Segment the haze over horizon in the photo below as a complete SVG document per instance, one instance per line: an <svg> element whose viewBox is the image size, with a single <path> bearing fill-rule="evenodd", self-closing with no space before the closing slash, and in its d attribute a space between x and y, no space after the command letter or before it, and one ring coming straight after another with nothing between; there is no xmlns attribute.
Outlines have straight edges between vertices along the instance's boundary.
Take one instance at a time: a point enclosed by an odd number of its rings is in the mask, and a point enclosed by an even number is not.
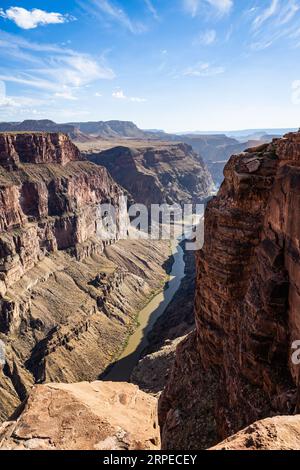
<svg viewBox="0 0 300 470"><path fill-rule="evenodd" d="M299 128L300 68L299 62L300 32L300 2L295 0L177 0L173 2L152 0L78 0L46 1L42 3L34 0L9 1L3 0L0 9L0 121L20 121L26 119L51 119L57 122L112 120L131 120L144 129L163 129L168 132L207 131L221 131L232 129Z"/></svg>

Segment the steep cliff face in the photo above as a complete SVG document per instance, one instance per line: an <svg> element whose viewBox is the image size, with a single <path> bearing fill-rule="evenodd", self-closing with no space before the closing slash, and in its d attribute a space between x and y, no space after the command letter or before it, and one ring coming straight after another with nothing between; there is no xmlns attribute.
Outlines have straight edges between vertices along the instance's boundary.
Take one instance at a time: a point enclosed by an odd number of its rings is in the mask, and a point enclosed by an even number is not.
<svg viewBox="0 0 300 470"><path fill-rule="evenodd" d="M256 420L276 414L292 414L299 409L299 367L291 363L292 341L300 339L299 307L300 283L299 270L300 250L299 246L300 232L299 210L300 182L300 133L293 133L271 143L232 157L225 169L225 180L217 197L210 202L206 212L204 249L197 254L197 288L195 308L197 332L179 348L173 375L165 391L160 404L160 416L163 429L163 447L177 447L180 441L196 449L200 441L207 446L234 433ZM210 424L210 435L207 434L205 410L209 403L210 415L214 417ZM188 438L186 422L193 423L193 440ZM189 399L188 404L182 397L187 395Z"/></svg>
<svg viewBox="0 0 300 470"><path fill-rule="evenodd" d="M117 241L118 232L108 240L103 240L99 227L101 220L99 204L112 202L117 209L122 191L108 174L106 169L81 160L80 153L66 136L49 134L0 134L1 151L0 166L0 338L6 346L5 366L0 368L0 419L7 417L25 397L34 382L55 381L74 382L84 380L95 380L120 351L135 323L137 312L151 293L160 287L166 276L162 266L170 251L167 243Z"/></svg>
<svg viewBox="0 0 300 470"><path fill-rule="evenodd" d="M19 163L36 163L40 164L53 163L59 163L64 165L72 161L82 160L79 150L70 140L65 134L57 133L0 133L0 162L3 167L13 168Z"/></svg>
<svg viewBox="0 0 300 470"><path fill-rule="evenodd" d="M223 172L226 164L231 156L232 155L242 152L246 149L254 147L272 140L272 136L265 136L265 141L263 137L257 136L257 140L246 140L242 142L223 134L219 135L184 135L179 137L184 142L192 146L195 151L199 152L199 154L203 159L209 170L212 176L214 181L218 187L222 184L224 177Z"/></svg>
<svg viewBox="0 0 300 470"><path fill-rule="evenodd" d="M209 197L214 187L211 176L204 164L199 159L190 146L183 144L164 144L160 143L155 146L133 148L120 146L98 153L86 155L89 160L95 163L106 167L118 183L132 195L135 201L146 205L168 203L200 203Z"/></svg>

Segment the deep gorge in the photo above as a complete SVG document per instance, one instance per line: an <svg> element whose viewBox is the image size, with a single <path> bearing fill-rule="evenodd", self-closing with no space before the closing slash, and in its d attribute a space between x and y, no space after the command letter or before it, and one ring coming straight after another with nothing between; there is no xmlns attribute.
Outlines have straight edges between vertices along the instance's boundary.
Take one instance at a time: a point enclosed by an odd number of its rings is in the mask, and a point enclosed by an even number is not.
<svg viewBox="0 0 300 470"><path fill-rule="evenodd" d="M93 382L119 358L129 336L136 328L137 314L165 282L166 262L170 255L168 242L113 240L109 243L97 238L96 207L102 201L118 201L122 191L105 169L85 160L65 135L52 136L41 134L19 136L0 134L1 192L1 337L7 348L6 363L0 372L1 390L1 418L6 419L22 401L22 405L0 430L0 446L7 448L93 448L190 450L211 448L297 448L299 428L298 366L291 361L292 342L299 339L299 188L300 134L294 133L231 157L224 170L225 179L218 193L207 205L205 216L204 245L196 254L196 275L193 266L193 257L184 252L185 276L167 307L148 333L141 359L131 375L132 385L125 382ZM133 433L133 423L141 420L142 415L146 420L146 430ZM36 413L46 401L49 405L36 423ZM81 433L81 412L88 430L84 437ZM69 421L74 441L64 427L64 420ZM50 438L42 439L44 425L48 430ZM93 430L94 423L99 422L97 434Z"/></svg>

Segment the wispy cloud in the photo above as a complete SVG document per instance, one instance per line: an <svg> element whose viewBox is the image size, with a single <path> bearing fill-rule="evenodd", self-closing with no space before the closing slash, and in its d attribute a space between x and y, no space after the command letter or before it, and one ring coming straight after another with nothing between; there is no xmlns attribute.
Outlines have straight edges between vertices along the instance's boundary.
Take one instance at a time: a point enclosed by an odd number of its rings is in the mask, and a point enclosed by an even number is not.
<svg viewBox="0 0 300 470"><path fill-rule="evenodd" d="M58 98L62 98L63 99L72 101L76 101L79 99L69 90L65 90L67 91L57 92L56 92L54 96Z"/></svg>
<svg viewBox="0 0 300 470"><path fill-rule="evenodd" d="M152 15L154 19L158 20L156 21L160 20L160 18L157 10L154 5L152 0L144 0L145 3L147 8Z"/></svg>
<svg viewBox="0 0 300 470"><path fill-rule="evenodd" d="M296 105L300 105L300 80L297 80L293 81L291 86L292 90L292 94L291 98L292 104Z"/></svg>
<svg viewBox="0 0 300 470"><path fill-rule="evenodd" d="M76 19L69 15L64 15L60 13L51 12L47 12L40 9L36 9L28 10L24 8L20 7L11 7L6 10L0 9L0 15L1 17L12 21L18 26L23 29L34 29L41 25L60 24Z"/></svg>
<svg viewBox="0 0 300 470"><path fill-rule="evenodd" d="M8 96L6 92L6 83L0 80L0 110L3 108L19 108L27 106L35 106L45 104L45 101L43 100L21 96Z"/></svg>
<svg viewBox="0 0 300 470"><path fill-rule="evenodd" d="M255 19L253 23L253 27L256 29L262 26L263 24L277 13L279 8L279 0L272 0L270 5L265 9L261 11L261 12Z"/></svg>
<svg viewBox="0 0 300 470"><path fill-rule="evenodd" d="M196 37L194 41L194 45L201 45L208 46L213 44L216 42L217 34L215 30L208 30L203 32L202 32Z"/></svg>
<svg viewBox="0 0 300 470"><path fill-rule="evenodd" d="M225 72L225 68L221 66L216 66L209 63L199 63L194 66L186 68L183 73L184 76L197 77L208 77L215 76L221 74Z"/></svg>
<svg viewBox="0 0 300 470"><path fill-rule="evenodd" d="M249 11L249 14L255 15L252 24L253 35L251 45L251 49L256 50L260 50L267 49L280 39L287 38L293 38L299 27L299 19L300 5L298 1L294 0L272 0L266 8L256 8Z"/></svg>
<svg viewBox="0 0 300 470"><path fill-rule="evenodd" d="M74 94L77 89L101 79L113 79L115 75L112 69L98 61L88 54L80 53L72 49L50 44L40 44L28 41L22 38L6 33L0 31L0 56L13 57L16 64L10 70L8 74L6 68L0 66L0 79L7 82L12 82L53 93L57 97L72 100L76 99Z"/></svg>
<svg viewBox="0 0 300 470"><path fill-rule="evenodd" d="M146 30L145 26L141 23L133 21L126 12L121 6L108 0L77 0L77 3L86 11L90 14L99 17L99 15L119 23L120 24L132 33L140 33Z"/></svg>
<svg viewBox="0 0 300 470"><path fill-rule="evenodd" d="M184 7L189 14L193 17L195 17L199 12L201 7L206 7L208 6L213 8L219 15L223 15L224 14L229 13L233 6L233 0L183 0Z"/></svg>
<svg viewBox="0 0 300 470"><path fill-rule="evenodd" d="M136 97L130 97L126 96L126 95L122 89L117 89L119 90L115 90L112 94L112 96L114 99L127 101L139 103L142 103L148 101L144 98Z"/></svg>

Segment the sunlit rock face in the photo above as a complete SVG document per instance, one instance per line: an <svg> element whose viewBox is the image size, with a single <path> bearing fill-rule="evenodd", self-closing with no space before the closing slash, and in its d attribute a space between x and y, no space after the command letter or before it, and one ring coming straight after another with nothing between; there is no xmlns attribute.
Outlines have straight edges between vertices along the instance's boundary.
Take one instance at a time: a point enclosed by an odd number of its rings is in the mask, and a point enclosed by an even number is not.
<svg viewBox="0 0 300 470"><path fill-rule="evenodd" d="M81 159L79 150L76 147L65 134L57 133L14 133L0 133L0 161L2 166L12 166L21 163L36 163L40 164L53 163L59 163L64 165L71 161L76 161Z"/></svg>
<svg viewBox="0 0 300 470"><path fill-rule="evenodd" d="M157 399L141 391L135 385L124 383L98 382L89 383L84 382L75 384L55 384L39 385L34 387L27 401L12 420L0 426L0 450L128 450L158 450L160 446L160 437L157 416Z"/></svg>
<svg viewBox="0 0 300 470"><path fill-rule="evenodd" d="M300 133L293 133L273 142L232 157L225 168L225 180L217 196L208 204L205 220L205 245L197 255L197 288L195 305L196 331L179 349L173 374L160 402L160 413L164 448L176 448L179 444L197 448L200 442L207 447L232 434L255 421L276 414L292 414L299 409L299 367L291 362L293 340L300 340L300 274ZM185 429L185 423L189 423L190 439Z"/></svg>
<svg viewBox="0 0 300 470"><path fill-rule="evenodd" d="M87 158L94 163L105 166L116 181L129 192L135 201L146 205L168 203L168 204L201 203L208 199L215 188L210 173L203 162L188 144L182 144L158 143L154 146L151 142L151 146L144 146L135 148L120 146L109 149L99 153L86 154Z"/></svg>
<svg viewBox="0 0 300 470"><path fill-rule="evenodd" d="M25 399L34 383L55 382L69 383L96 380L118 356L135 324L138 311L151 296L163 285L166 275L164 265L170 254L168 241L135 240L119 240L119 224L109 238L104 237L101 228L101 204L113 204L117 213L123 192L104 168L84 160L78 150L65 135L40 133L0 134L0 339L5 347L5 354L0 369L0 420L7 419L18 405Z"/></svg>
<svg viewBox="0 0 300 470"><path fill-rule="evenodd" d="M98 206L102 203L113 201L117 206L121 191L104 169L83 161L79 151L66 135L39 133L36 134L18 133L8 134L3 132L0 136L0 214L2 277L2 292L20 277L46 254L62 249L78 249L78 255L88 255L93 249L92 237L97 235ZM84 251L80 245L87 243Z"/></svg>
<svg viewBox="0 0 300 470"><path fill-rule="evenodd" d="M274 450L278 451L299 450L300 446L300 415L294 416L278 416L253 423L245 429L227 439L211 449L209 450L218 451L270 451Z"/></svg>

